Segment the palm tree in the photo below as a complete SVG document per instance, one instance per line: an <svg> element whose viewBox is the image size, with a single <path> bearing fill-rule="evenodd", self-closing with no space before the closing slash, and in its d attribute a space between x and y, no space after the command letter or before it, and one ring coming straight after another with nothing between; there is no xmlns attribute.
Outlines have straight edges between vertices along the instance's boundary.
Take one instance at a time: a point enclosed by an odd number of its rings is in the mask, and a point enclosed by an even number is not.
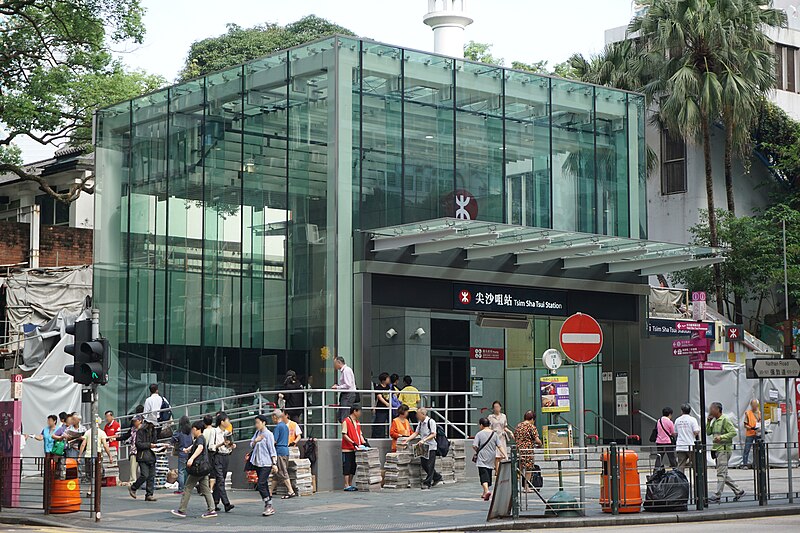
<svg viewBox="0 0 800 533"><path fill-rule="evenodd" d="M704 162L710 241L711 246L719 246L715 208L710 141L712 122L719 117L723 99L723 87L718 75L719 62L723 59L721 55L728 49L728 25L724 23L714 0L643 0L646 11L633 19L628 28L629 34L639 33L637 37L643 50L638 59L659 73L645 85L644 91L650 98L660 102L660 118L668 128L688 138L698 139L702 146ZM719 267L714 265L714 280L717 309L722 313L724 301Z"/></svg>

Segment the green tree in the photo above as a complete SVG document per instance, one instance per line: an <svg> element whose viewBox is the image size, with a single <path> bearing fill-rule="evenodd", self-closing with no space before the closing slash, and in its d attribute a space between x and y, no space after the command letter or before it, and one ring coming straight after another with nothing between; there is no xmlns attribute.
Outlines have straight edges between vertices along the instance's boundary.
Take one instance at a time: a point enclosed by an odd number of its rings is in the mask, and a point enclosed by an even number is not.
<svg viewBox="0 0 800 533"><path fill-rule="evenodd" d="M649 80L643 70L649 63L644 64L639 58L640 52L636 42L630 39L609 44L605 46L602 52L587 59L582 54L574 54L567 61L569 71L573 73L575 78L585 82L608 86L631 91L641 91L643 87Z"/></svg>
<svg viewBox="0 0 800 533"><path fill-rule="evenodd" d="M795 209L800 209L800 162L800 123L794 120L778 106L762 98L759 107L759 115L751 132L754 148L763 158L782 186L779 201L784 201ZM786 199L787 194L794 198Z"/></svg>
<svg viewBox="0 0 800 533"><path fill-rule="evenodd" d="M42 144L59 144L70 140L77 131L86 131L92 103L83 98L76 98L75 87L85 76L108 71L113 64L109 46L115 42L132 41L140 43L143 38L142 9L138 0L0 0L0 173L12 173L24 180L36 182L41 190L67 204L79 196L87 184L81 180L72 184L66 192L58 193L48 184L47 178L26 172L23 167L19 149L13 144L16 139L26 137Z"/></svg>
<svg viewBox="0 0 800 533"><path fill-rule="evenodd" d="M228 67L261 57L317 39L334 34L355 35L348 29L314 15L309 15L285 26L274 24L262 24L247 29L235 24L228 24L226 34L194 42L191 46L184 66L179 75L181 81L224 69Z"/></svg>
<svg viewBox="0 0 800 533"><path fill-rule="evenodd" d="M466 44L464 46L464 58L473 61L494 65L502 66L504 63L504 58L495 58L491 53L492 44L486 43L481 43L471 40Z"/></svg>
<svg viewBox="0 0 800 533"><path fill-rule="evenodd" d="M512 61L511 68L528 72L539 74L549 74L547 67L548 62L544 60L540 60L532 63L526 63L519 61Z"/></svg>

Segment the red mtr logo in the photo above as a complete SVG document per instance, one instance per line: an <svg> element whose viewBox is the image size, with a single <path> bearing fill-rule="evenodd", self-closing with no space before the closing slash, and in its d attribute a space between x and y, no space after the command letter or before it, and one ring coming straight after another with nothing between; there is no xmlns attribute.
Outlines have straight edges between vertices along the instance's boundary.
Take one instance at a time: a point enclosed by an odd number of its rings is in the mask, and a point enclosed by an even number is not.
<svg viewBox="0 0 800 533"><path fill-rule="evenodd" d="M459 300L461 304L466 305L470 304L472 300L472 296L470 292L467 290L461 290L459 294Z"/></svg>

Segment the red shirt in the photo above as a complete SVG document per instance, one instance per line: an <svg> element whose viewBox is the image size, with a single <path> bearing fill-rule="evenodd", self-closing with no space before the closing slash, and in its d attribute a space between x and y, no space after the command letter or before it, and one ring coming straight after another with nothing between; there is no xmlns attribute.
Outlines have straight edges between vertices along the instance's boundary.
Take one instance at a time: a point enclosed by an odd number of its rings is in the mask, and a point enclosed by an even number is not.
<svg viewBox="0 0 800 533"><path fill-rule="evenodd" d="M348 416L345 420L345 434L351 439L353 443L349 442L343 435L342 442L342 451L348 452L351 451L355 451L355 445L360 445L364 443L364 440L361 431L360 423Z"/></svg>
<svg viewBox="0 0 800 533"><path fill-rule="evenodd" d="M104 426L103 430L109 438L109 447L115 448L119 448L119 442L114 438L120 429L120 425L118 421L114 420L113 422Z"/></svg>

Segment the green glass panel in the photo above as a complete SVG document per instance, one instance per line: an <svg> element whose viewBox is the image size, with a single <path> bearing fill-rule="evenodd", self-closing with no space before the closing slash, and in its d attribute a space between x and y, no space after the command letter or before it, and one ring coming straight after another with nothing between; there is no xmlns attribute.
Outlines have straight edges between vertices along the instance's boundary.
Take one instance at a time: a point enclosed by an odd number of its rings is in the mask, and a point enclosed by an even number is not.
<svg viewBox="0 0 800 533"><path fill-rule="evenodd" d="M628 142L627 93L598 87L596 91L596 159L597 203L596 210L598 216L597 233L626 237L630 236L629 209Z"/></svg>

